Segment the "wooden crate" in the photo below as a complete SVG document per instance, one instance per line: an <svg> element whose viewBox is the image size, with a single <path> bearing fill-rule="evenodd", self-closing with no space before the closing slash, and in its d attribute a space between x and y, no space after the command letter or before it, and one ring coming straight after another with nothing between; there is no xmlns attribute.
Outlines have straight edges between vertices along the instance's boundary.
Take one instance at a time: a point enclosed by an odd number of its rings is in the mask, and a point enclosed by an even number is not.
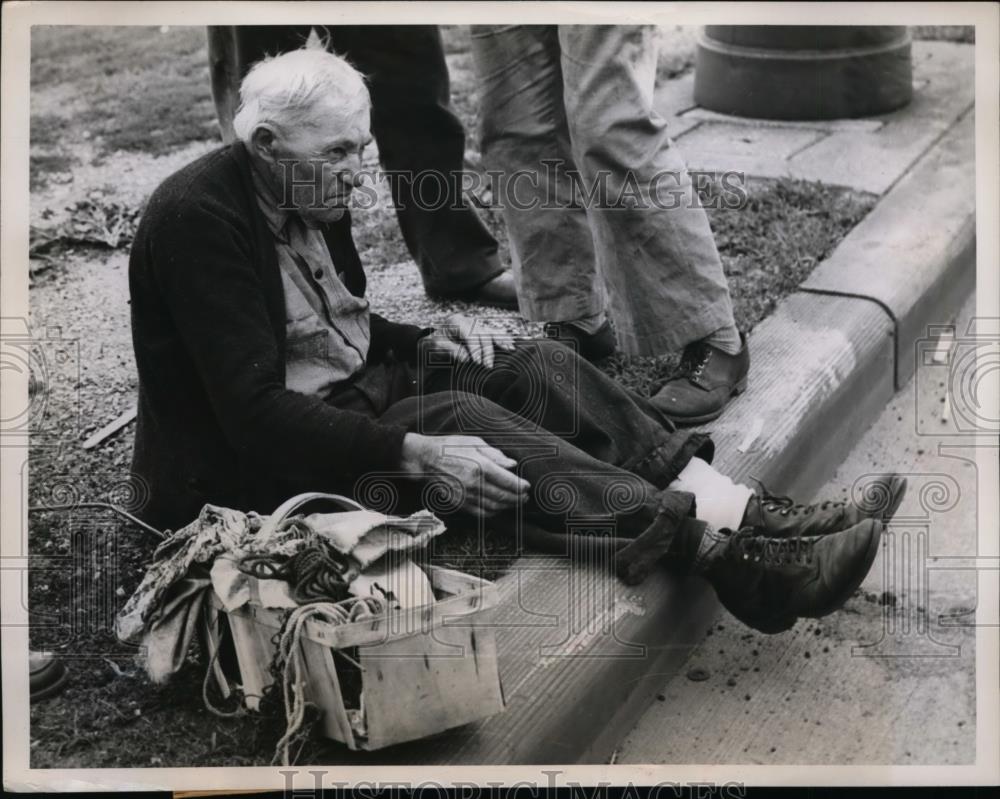
<svg viewBox="0 0 1000 799"><path fill-rule="evenodd" d="M434 604L400 610L360 621L337 625L311 620L306 622L301 643L307 674L306 699L323 709L322 733L355 749L372 750L430 735L492 715L505 707L498 671L494 630L490 623L497 596L494 584L453 570L430 566L425 567L438 600ZM212 654L218 649L225 623L231 633L239 668L239 679L248 707L255 709L264 690L274 680L269 670L276 650L275 636L281 626L281 612L252 603L227 613L215 593L206 605L206 637ZM221 690L228 696L232 689L220 663L216 662L213 672ZM356 719L364 718L364 731Z"/></svg>

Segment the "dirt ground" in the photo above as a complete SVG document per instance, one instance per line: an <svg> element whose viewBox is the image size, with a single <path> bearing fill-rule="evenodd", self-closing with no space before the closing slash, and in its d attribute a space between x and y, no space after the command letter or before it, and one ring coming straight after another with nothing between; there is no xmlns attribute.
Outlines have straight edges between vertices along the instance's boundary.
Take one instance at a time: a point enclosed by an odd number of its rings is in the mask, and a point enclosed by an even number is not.
<svg viewBox="0 0 1000 799"><path fill-rule="evenodd" d="M32 439L29 490L31 504L71 504L74 500L105 500L133 509L143 500L128 477L133 433L130 426L92 450L82 450L83 439L127 409L137 394L130 336L127 274L128 242L147 196L164 177L219 144L208 88L204 31L196 28L100 29L42 29L34 31L31 110L32 240L30 326L40 345L44 367L38 374L39 425ZM111 635L112 617L138 583L155 540L103 513L33 514L28 527L32 567L28 588L34 647L52 649L67 659L71 672L69 688L58 698L31 708L31 753L34 767L198 766L267 764L279 732L276 719L215 718L202 706L200 654L167 687L153 687L133 662L134 653ZM709 211L730 284L738 323L750 331L872 207L876 198L810 184L783 182L749 184L747 204L739 209ZM369 272L373 309L392 318L434 323L462 305L430 302L420 291L418 274L403 245L383 186L380 204L355 223L358 246ZM469 132L468 162L477 164L475 83L464 30L445 31L455 108ZM443 562L491 576L514 554L498 532L484 544L455 535L442 552ZM611 358L603 366L610 375L644 393L676 363L675 352L655 358ZM665 30L660 78L670 79L691 69L693 33L688 29ZM507 259L506 237L498 210L483 212ZM328 744L314 742L302 754L305 763L334 756ZM487 312L500 326L524 327L516 315Z"/></svg>

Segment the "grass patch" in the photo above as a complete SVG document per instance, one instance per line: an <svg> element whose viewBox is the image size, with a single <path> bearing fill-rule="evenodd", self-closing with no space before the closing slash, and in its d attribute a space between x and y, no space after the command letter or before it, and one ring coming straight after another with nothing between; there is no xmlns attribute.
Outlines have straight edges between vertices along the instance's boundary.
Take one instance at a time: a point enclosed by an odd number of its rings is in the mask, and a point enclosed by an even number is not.
<svg viewBox="0 0 1000 799"><path fill-rule="evenodd" d="M32 150L39 148L55 148L66 144L68 138L72 135L73 121L65 117L54 114L36 114L32 113L30 127L30 145ZM65 152L64 157L68 159L72 158L71 154Z"/></svg>
<svg viewBox="0 0 1000 799"><path fill-rule="evenodd" d="M826 258L840 241L871 210L878 198L873 195L833 188L812 182L784 180L771 183L762 183L750 189L744 208L709 210L709 218L729 281L737 324L741 329L749 331L770 313L781 298L795 289L808 275L818 262ZM714 186L706 194L714 194Z"/></svg>
<svg viewBox="0 0 1000 799"><path fill-rule="evenodd" d="M75 150L88 138L102 157L121 150L160 155L194 142L218 136L209 85L205 28L190 26L164 29L147 26L112 27L68 26L40 26L32 29L31 78L32 103L30 133L31 149L69 162L76 158ZM32 176L33 185L40 185L55 162L37 159Z"/></svg>
<svg viewBox="0 0 1000 799"><path fill-rule="evenodd" d="M43 186L47 177L53 174L68 173L77 160L68 155L60 153L45 154L38 153L29 155L30 190L35 190Z"/></svg>
<svg viewBox="0 0 1000 799"><path fill-rule="evenodd" d="M388 203L381 198L377 206L367 211L359 211L352 213L352 234L360 257L367 270L374 271L386 266L406 261L411 257L400 232L395 212ZM388 190L381 192L387 198Z"/></svg>
<svg viewBox="0 0 1000 799"><path fill-rule="evenodd" d="M157 94L147 95L142 92L143 79L142 75L127 75L119 78L113 91L115 110L110 116L106 111L107 105L96 105L80 114L79 121L98 136L104 155L120 150L144 152L159 156L193 142L213 138L217 132L215 113L210 97L192 91L192 76L181 73L163 74ZM199 79L207 81L207 73Z"/></svg>
<svg viewBox="0 0 1000 799"><path fill-rule="evenodd" d="M748 332L771 313L781 299L793 291L871 209L878 199L873 195L801 181L755 181L747 187L747 201L739 208L714 208L712 200L719 193L718 185L710 184L701 192L728 280L736 321L739 328ZM679 360L679 353L652 357L631 357L616 355L600 365L607 374L638 393L648 397L667 376Z"/></svg>
<svg viewBox="0 0 1000 799"><path fill-rule="evenodd" d="M193 56L201 58L202 66L207 67L206 30L200 26L159 27L155 26L34 26L32 30L31 75L32 91L64 83L100 82L101 78L112 78L124 72L149 73L171 69L171 61L183 61Z"/></svg>

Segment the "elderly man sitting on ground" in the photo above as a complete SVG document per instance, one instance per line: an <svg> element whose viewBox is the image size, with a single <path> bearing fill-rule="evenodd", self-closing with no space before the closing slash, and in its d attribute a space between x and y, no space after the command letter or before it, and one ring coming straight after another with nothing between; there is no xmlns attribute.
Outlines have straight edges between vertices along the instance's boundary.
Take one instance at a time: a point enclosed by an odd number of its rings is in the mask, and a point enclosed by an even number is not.
<svg viewBox="0 0 1000 799"><path fill-rule="evenodd" d="M456 515L497 518L511 529L534 529L536 541L565 548L570 515L609 518L616 535L588 543L615 547L618 574L629 583L641 580L654 565L708 578L729 611L755 629L777 633L802 617L818 617L839 608L867 575L877 551L883 525L898 505L905 486L898 477L883 478L885 501L877 510L843 502L802 506L737 485L709 466L714 448L708 434L678 431L649 401L627 391L559 342L510 339L461 317L436 330L392 322L373 312L364 296L365 276L349 230L349 199L359 180L363 151L369 140L369 98L363 78L345 60L319 49L303 49L259 62L243 81L234 144L204 156L167 179L153 195L139 227L129 262L133 336L141 390L133 468L150 487L144 517L160 527L183 525L207 503L267 513L288 496L306 491L352 492L373 475L398 484L402 503L417 504L421 488L436 480L449 488Z"/></svg>

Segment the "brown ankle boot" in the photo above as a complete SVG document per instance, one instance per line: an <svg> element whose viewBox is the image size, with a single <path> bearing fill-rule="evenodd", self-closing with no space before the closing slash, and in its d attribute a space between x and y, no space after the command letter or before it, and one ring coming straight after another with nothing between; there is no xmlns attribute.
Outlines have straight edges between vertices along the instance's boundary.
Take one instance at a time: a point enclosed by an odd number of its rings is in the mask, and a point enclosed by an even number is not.
<svg viewBox="0 0 1000 799"><path fill-rule="evenodd" d="M741 333L742 349L735 355L730 355L702 341L691 343L685 350L679 367L649 400L678 427L702 424L720 417L730 398L747 389L750 358L745 335Z"/></svg>
<svg viewBox="0 0 1000 799"><path fill-rule="evenodd" d="M799 617L818 618L839 609L859 586L869 571L877 553L883 525L879 520L867 519L848 529L823 536L796 538L776 538L748 527L734 533L708 562L701 573L712 583L721 602L731 614L748 626L765 633L774 634L791 628Z"/></svg>
<svg viewBox="0 0 1000 799"><path fill-rule="evenodd" d="M760 484L762 494L755 494L748 504L741 527L753 527L775 538L818 536L845 530L870 517L888 524L904 498L907 486L906 478L895 474L889 474L866 486L865 496L860 505L845 501L826 501L806 505L795 503L790 498L771 494Z"/></svg>

